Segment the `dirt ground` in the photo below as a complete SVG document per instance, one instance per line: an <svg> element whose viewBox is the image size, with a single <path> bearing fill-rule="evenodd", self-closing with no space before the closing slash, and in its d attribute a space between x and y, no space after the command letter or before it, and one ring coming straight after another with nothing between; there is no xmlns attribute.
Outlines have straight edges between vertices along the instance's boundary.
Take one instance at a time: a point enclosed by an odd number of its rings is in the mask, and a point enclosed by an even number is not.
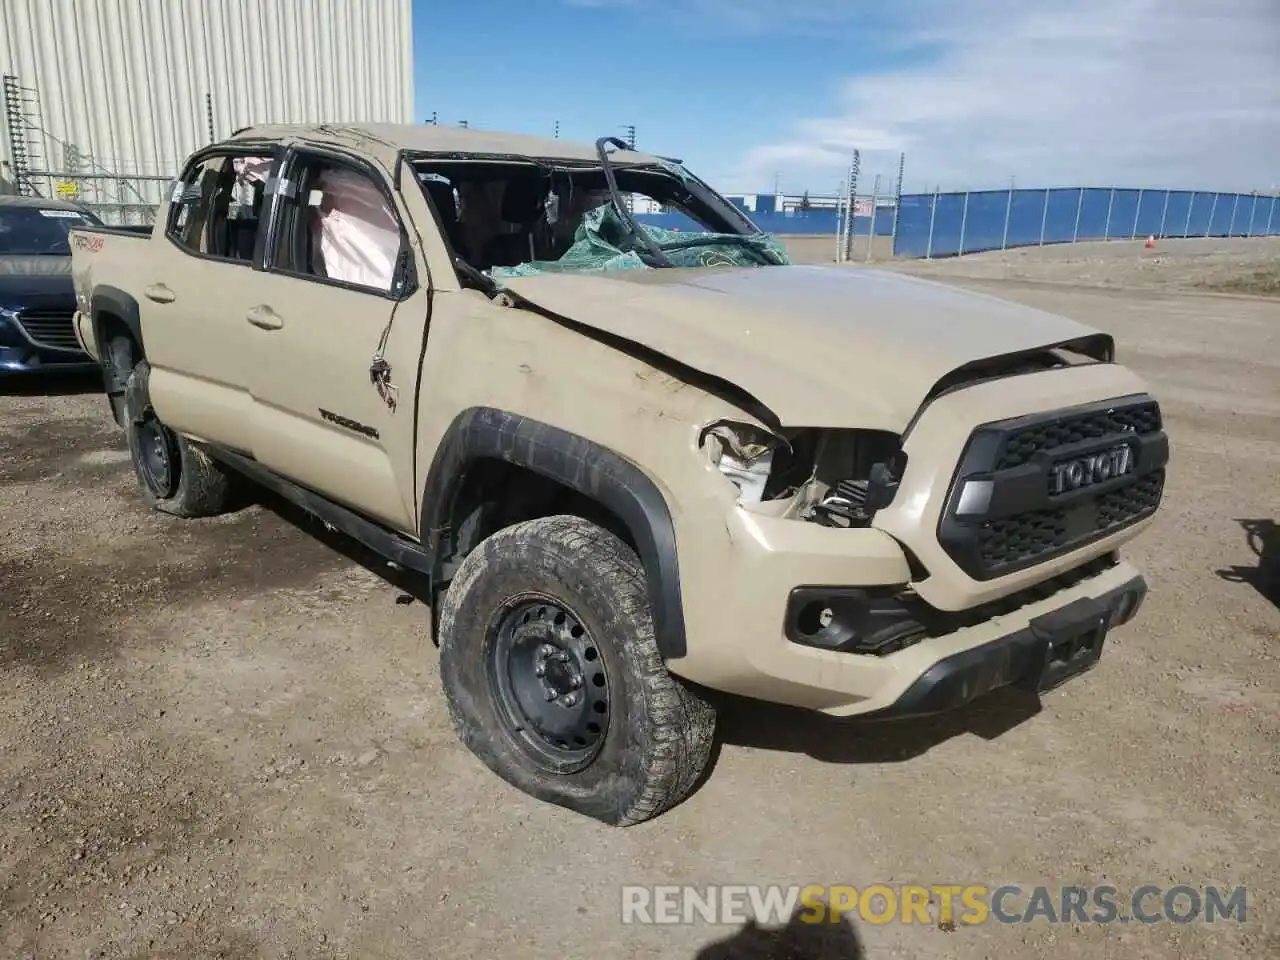
<svg viewBox="0 0 1280 960"><path fill-rule="evenodd" d="M278 504L263 502L218 520L179 522L142 508L122 445L93 382L10 385L0 396L0 945L3 958L831 957L1258 958L1280 954L1280 596L1257 575L1261 555L1280 552L1280 304L1273 300L1159 289L1164 277L1200 270L1200 250L1165 245L1160 271L1120 244L1095 261L1085 249L901 266L1073 316L1115 332L1122 359L1143 374L1164 406L1173 451L1165 504L1153 529L1126 552L1148 575L1151 598L1136 621L1110 635L1100 666L1035 703L999 694L945 720L884 725L838 723L742 701L726 705L718 763L702 789L661 819L620 831L528 799L499 781L458 745L449 727L424 608L367 556ZM1248 887L1245 923L881 925L861 921L821 949L719 924L622 925L621 884L1082 884ZM1245 244L1249 255L1274 256L1280 241ZM1146 289L1122 289L1139 272Z"/></svg>

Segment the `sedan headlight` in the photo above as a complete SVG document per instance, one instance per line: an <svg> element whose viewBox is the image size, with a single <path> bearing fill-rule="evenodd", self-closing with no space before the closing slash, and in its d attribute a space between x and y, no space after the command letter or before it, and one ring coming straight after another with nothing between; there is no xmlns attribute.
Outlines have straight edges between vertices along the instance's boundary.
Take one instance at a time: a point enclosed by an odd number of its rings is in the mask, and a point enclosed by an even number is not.
<svg viewBox="0 0 1280 960"><path fill-rule="evenodd" d="M700 446L709 459L739 490L739 502L756 503L762 500L772 467L774 453L779 446L786 446L786 441L761 427L743 422L723 420L706 427L700 436Z"/></svg>

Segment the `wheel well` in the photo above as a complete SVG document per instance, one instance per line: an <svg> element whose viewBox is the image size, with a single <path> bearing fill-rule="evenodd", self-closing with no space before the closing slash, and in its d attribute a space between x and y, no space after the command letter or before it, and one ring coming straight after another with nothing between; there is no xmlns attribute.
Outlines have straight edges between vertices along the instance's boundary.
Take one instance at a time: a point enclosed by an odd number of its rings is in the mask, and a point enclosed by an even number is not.
<svg viewBox="0 0 1280 960"><path fill-rule="evenodd" d="M556 480L525 467L495 458L481 457L471 462L459 483L446 517L447 533L440 552L443 565L450 572L482 541L497 531L525 521L561 514L574 515L595 523L617 536L633 550L637 549L634 537L620 517L602 503Z"/></svg>
<svg viewBox="0 0 1280 960"><path fill-rule="evenodd" d="M109 311L98 311L94 316L95 335L97 340L99 361L103 371L105 389L113 416L119 426L124 426L123 398L131 371L143 356L142 348L130 327L123 318ZM122 342L126 346L120 347L114 345Z"/></svg>
<svg viewBox="0 0 1280 960"><path fill-rule="evenodd" d="M103 366L110 367L113 359L110 352L110 346L113 341L122 338L128 342L130 351L130 370L142 357L141 347L129 326L124 319L113 313L105 311L99 311L94 318L100 358ZM120 371L126 379L129 371Z"/></svg>

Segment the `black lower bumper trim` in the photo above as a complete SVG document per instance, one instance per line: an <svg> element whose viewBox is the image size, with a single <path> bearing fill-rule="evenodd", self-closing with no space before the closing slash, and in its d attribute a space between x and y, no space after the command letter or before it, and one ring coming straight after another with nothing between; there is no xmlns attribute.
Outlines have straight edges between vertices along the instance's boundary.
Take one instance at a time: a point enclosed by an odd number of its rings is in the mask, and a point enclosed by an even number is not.
<svg viewBox="0 0 1280 960"><path fill-rule="evenodd" d="M939 661L922 674L893 704L861 716L868 719L926 716L951 711L997 688L1011 686L1042 693L1091 668L1099 660L1107 631L1130 620L1141 605L1148 589L1141 575L1097 598L1082 598L1030 621L1026 628Z"/></svg>

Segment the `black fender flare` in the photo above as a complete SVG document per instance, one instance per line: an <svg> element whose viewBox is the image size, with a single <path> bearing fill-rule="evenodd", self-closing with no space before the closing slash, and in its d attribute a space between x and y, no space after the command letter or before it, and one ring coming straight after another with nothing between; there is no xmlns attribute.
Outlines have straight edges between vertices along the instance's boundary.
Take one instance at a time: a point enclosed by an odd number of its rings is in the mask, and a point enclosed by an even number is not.
<svg viewBox="0 0 1280 960"><path fill-rule="evenodd" d="M645 571L658 649L665 660L684 657L687 647L674 526L668 505L654 482L634 464L597 443L552 426L512 413L488 407L471 407L456 415L434 456L423 488L421 531L422 542L438 568L443 559L441 539L457 495L471 463L483 458L502 460L533 471L588 496L613 512L628 527Z"/></svg>
<svg viewBox="0 0 1280 960"><path fill-rule="evenodd" d="M98 339L99 355L105 361L107 357L106 344L102 342L100 320L101 314L108 313L120 318L134 339L140 351L145 352L142 334L139 304L135 298L118 288L107 286L94 287L91 299L91 313L94 335Z"/></svg>

